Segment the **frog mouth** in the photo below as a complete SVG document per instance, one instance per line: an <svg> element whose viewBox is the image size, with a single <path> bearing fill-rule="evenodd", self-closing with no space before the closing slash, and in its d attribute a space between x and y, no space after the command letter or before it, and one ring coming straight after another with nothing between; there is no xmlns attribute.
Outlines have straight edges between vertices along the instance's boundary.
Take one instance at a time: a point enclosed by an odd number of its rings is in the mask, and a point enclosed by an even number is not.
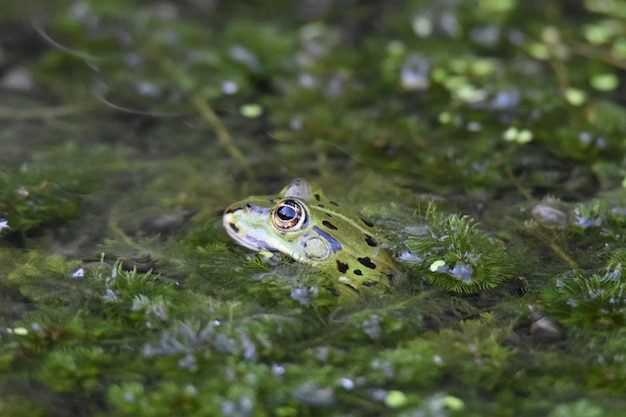
<svg viewBox="0 0 626 417"><path fill-rule="evenodd" d="M260 241L249 236L244 237L240 235L235 234L227 229L230 237L238 243L238 244L254 251L260 252L265 251L272 252L276 252L277 250L269 246L266 242Z"/></svg>
<svg viewBox="0 0 626 417"><path fill-rule="evenodd" d="M223 225L228 235L238 244L254 251L265 251L274 252L277 250L271 247L265 242L257 239L252 236L248 235L241 235L239 227L232 221L232 217L226 213L223 218Z"/></svg>

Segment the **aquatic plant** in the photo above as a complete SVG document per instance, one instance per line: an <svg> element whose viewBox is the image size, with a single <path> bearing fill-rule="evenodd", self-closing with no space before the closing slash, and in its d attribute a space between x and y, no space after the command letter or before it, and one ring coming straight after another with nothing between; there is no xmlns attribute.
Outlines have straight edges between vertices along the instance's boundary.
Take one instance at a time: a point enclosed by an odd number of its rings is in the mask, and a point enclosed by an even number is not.
<svg viewBox="0 0 626 417"><path fill-rule="evenodd" d="M512 276L511 262L503 245L494 238L479 230L476 223L467 216L447 215L438 212L435 205L431 204L427 209L426 218L429 230L427 236L410 237L404 242L409 252L401 256L412 259L411 253L419 260L404 262L418 278L422 276L430 283L448 291L470 293L495 287Z"/></svg>
<svg viewBox="0 0 626 417"><path fill-rule="evenodd" d="M564 324L578 327L607 329L620 327L626 325L626 249L617 249L611 252L608 260L602 272L586 274L582 272L572 272L563 274L553 281L551 285L546 285L541 296L544 305Z"/></svg>

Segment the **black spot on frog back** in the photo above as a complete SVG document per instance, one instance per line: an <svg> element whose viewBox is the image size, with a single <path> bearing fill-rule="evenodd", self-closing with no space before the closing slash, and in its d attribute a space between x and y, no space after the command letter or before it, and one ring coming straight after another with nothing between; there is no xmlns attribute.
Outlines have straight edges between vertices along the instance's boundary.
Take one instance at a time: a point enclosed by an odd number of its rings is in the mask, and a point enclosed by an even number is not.
<svg viewBox="0 0 626 417"><path fill-rule="evenodd" d="M348 270L348 266L349 267L347 263L342 263L342 262L338 260L336 261L337 265L337 270L338 268L339 272L344 273Z"/></svg>
<svg viewBox="0 0 626 417"><path fill-rule="evenodd" d="M371 247L377 247L378 245L377 241L371 236L367 234L365 234L365 242Z"/></svg>
<svg viewBox="0 0 626 417"><path fill-rule="evenodd" d="M371 269L376 269L376 264L372 262L370 258L368 257L364 257L356 259L363 265Z"/></svg>
<svg viewBox="0 0 626 417"><path fill-rule="evenodd" d="M324 226L325 226L329 229L333 230L337 230L337 227L332 223L326 220L325 220L322 222Z"/></svg>
<svg viewBox="0 0 626 417"><path fill-rule="evenodd" d="M371 228L375 226L374 225L372 222L365 219L361 217L362 218L360 218L363 223L367 226Z"/></svg>

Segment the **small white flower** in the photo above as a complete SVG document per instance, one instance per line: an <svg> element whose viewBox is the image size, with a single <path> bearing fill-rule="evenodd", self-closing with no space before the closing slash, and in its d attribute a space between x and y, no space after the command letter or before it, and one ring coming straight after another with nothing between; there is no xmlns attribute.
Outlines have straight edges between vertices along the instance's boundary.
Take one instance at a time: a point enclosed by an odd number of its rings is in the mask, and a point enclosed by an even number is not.
<svg viewBox="0 0 626 417"><path fill-rule="evenodd" d="M10 226L8 225L8 221L3 219L0 219L0 232L1 232L5 229L10 229Z"/></svg>

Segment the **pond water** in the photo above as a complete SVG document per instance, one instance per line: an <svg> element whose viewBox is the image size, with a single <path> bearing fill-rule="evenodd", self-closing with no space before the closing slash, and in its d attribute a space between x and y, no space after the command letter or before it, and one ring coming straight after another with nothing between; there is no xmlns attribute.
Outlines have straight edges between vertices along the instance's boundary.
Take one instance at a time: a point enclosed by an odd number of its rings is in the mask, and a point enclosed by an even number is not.
<svg viewBox="0 0 626 417"><path fill-rule="evenodd" d="M619 1L371 1L200 0L173 2L51 0L41 5L7 0L0 21L0 414L9 416L92 415L147 416L626 416L626 244L625 137L626 7ZM232 240L221 222L225 208L235 211L252 202L263 215L246 223L238 213L226 219ZM278 250L279 240L293 257L253 252L250 246ZM296 178L306 178L313 192L284 187ZM300 227L317 233L296 240Z"/></svg>

